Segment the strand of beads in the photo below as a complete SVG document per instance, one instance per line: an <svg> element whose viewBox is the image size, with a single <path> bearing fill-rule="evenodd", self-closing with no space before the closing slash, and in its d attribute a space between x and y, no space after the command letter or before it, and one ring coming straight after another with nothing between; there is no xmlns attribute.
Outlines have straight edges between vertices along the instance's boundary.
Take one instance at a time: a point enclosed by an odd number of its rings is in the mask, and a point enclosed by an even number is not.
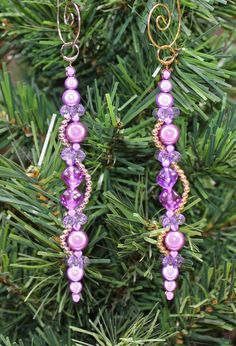
<svg viewBox="0 0 236 346"><path fill-rule="evenodd" d="M63 172L61 176L67 186L67 188L61 196L60 199L61 204L67 209L63 221L65 229L61 237L61 245L67 256L67 276L70 283L69 287L72 294L72 298L74 302L79 302L82 289L82 285L81 281L84 275L84 268L87 261L82 252L86 247L88 243L88 237L82 227L87 221L87 216L83 214L83 210L88 203L91 193L91 178L88 172L82 162L85 158L85 154L80 145L85 139L87 135L87 127L79 120L85 114L85 109L80 102L80 95L77 89L79 83L75 76L75 71L74 67L70 66L66 68L65 92L63 93L62 100L64 104L59 111L64 118L61 124L59 131L59 138L65 147L61 153L61 157L65 162L67 167ZM84 182L86 186L85 193L82 193L78 188Z"/></svg>
<svg viewBox="0 0 236 346"><path fill-rule="evenodd" d="M172 84L170 80L171 74L169 70L165 69L162 74L162 79L159 84L160 92L156 98L158 109L155 109L153 113L158 121L153 131L153 136L154 142L159 151L157 154L157 158L161 163L163 167L155 180L163 189L159 197L160 202L166 210L165 215L161 218L161 222L166 231L158 237L157 246L164 255L162 262L162 274L165 280L164 285L166 298L171 301L174 297L174 292L177 285L176 280L179 275L179 268L181 267L183 260L182 256L178 253L184 245L185 241L185 237L179 230L179 226L184 223L185 217L180 213L184 206L187 202L188 196L190 190L188 181L184 173L177 164L181 157L179 152L175 150L174 146L178 141L180 134L178 127L172 123L173 119L179 115L179 109L174 107L174 100L171 94ZM183 184L183 194L181 198L173 188L179 178Z"/></svg>

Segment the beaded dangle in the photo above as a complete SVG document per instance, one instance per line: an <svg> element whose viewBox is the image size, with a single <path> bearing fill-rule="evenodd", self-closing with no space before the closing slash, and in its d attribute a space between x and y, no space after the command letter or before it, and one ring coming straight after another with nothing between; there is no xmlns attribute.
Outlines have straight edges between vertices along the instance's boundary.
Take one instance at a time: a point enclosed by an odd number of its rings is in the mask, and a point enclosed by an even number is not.
<svg viewBox="0 0 236 346"><path fill-rule="evenodd" d="M80 103L81 98L77 88L79 83L75 76L76 71L72 64L77 58L79 54L79 48L76 43L80 33L80 11L78 6L72 1L68 1L64 10L64 21L65 25L74 26L76 19L78 23L74 40L69 42L64 41L60 28L60 2L58 1L58 11L57 20L59 36L63 43L61 50L62 56L69 64L66 68L65 90L62 96L63 105L59 111L63 118L59 131L59 139L65 147L61 153L61 158L65 161L66 167L61 176L67 187L60 197L60 201L63 207L67 210L63 218L64 230L60 238L62 247L67 257L67 277L69 281L69 286L72 296L73 302L79 302L82 289L82 285L81 281L84 275L84 267L86 263L86 257L83 256L83 251L86 247L88 243L88 235L83 231L83 226L87 221L87 217L83 212L89 200L91 193L91 178L83 163L82 163L86 156L84 152L81 148L81 143L86 139L87 133L87 126L79 120L85 113L85 107ZM77 53L71 57L64 55L65 50L70 48ZM77 188L83 183L85 186L85 192L83 193Z"/></svg>
<svg viewBox="0 0 236 346"><path fill-rule="evenodd" d="M178 27L176 35L172 42L161 46L154 40L151 28L151 20L157 10L167 13L167 19L162 13L155 18L156 30L162 32L168 29L170 25L172 17L169 8L166 4L155 4L148 15L148 35L151 42L157 49L157 57L159 61L164 68L161 74L161 80L158 85L160 92L156 97L156 103L158 108L153 111L153 114L157 120L157 122L152 133L154 143L158 150L156 157L163 167L157 176L156 181L159 186L163 189L159 197L159 201L166 210L166 213L162 216L161 221L164 230L158 238L157 246L163 255L162 260L162 275L164 279L164 287L167 300L172 300L174 297L174 292L177 286L176 280L179 275L179 269L183 261L182 257L179 253L185 242L185 236L179 231L179 226L184 223L185 217L181 213L187 201L190 190L188 181L183 171L177 163L181 157L180 153L175 150L175 146L180 136L180 132L177 126L173 124L174 119L178 116L180 112L178 108L174 107L174 99L171 93L173 86L171 80L171 73L170 66L174 61L177 55L177 50L174 46L180 32L181 19L180 8L180 1L177 0L178 18ZM179 179L183 187L182 197L173 188ZM167 52L170 54L165 58L160 57Z"/></svg>

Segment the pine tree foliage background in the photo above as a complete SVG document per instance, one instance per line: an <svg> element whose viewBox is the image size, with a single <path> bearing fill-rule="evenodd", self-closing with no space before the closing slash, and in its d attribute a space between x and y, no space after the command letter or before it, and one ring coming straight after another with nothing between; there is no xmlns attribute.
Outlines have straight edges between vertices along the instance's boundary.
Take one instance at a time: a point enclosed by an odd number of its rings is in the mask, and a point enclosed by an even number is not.
<svg viewBox="0 0 236 346"><path fill-rule="evenodd" d="M58 128L61 120L58 116L42 166L36 168L52 114L60 107L65 65L60 55L60 46L56 26L56 0L1 0L0 7L1 36L0 49L2 64L0 76L1 93L0 98L0 197L1 205L0 260L0 346L70 346L197 345L236 345L236 288L235 284L236 222L235 182L236 178L236 148L235 79L236 57L235 44L236 4L234 0L181 0L183 20L178 44L182 49L173 67L174 97L182 115L176 121L182 132L178 147L182 155L181 164L191 182L191 197L185 211L186 223L182 228L187 240L183 253L185 260L175 301L167 304L163 294L159 254L156 248L156 239L161 230L153 228L153 221L158 220L163 211L157 199L158 189L155 183L155 177L159 169L151 136L154 120L151 114L154 107L157 81L151 77L158 64L155 53L146 36L147 14L155 1L96 0L76 1L82 8L82 28L80 56L76 64L80 80L80 89L87 112L84 119L89 128L89 136L84 147L87 153L86 164L92 175L94 190L87 212L90 220L86 228L91 242L85 253L91 260L86 270L85 287L82 302L76 306L71 302L64 273L65 267L64 257L58 242L62 230L59 197L64 188L59 176L64 167L60 157L61 146L57 139ZM172 10L175 5L175 0L166 0ZM174 35L177 24L173 24L169 38Z"/></svg>

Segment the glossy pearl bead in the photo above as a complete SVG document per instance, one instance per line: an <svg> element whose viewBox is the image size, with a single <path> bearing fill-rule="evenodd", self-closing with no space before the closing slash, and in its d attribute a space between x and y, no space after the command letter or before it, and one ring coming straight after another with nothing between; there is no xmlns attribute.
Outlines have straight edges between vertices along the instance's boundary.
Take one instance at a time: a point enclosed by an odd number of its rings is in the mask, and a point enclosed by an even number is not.
<svg viewBox="0 0 236 346"><path fill-rule="evenodd" d="M172 292L166 291L165 293L167 301L168 300L173 300L174 296L174 293Z"/></svg>
<svg viewBox="0 0 236 346"><path fill-rule="evenodd" d="M88 242L88 237L86 233L82 231L72 231L69 235L67 239L67 243L70 249L75 251L79 251L84 249L87 246Z"/></svg>
<svg viewBox="0 0 236 346"><path fill-rule="evenodd" d="M174 231L169 231L171 232L168 232L165 238L165 244L168 249L172 251L177 251L181 249L184 245L185 241L185 237L184 237L183 233L182 233L178 231L172 232Z"/></svg>
<svg viewBox="0 0 236 346"><path fill-rule="evenodd" d="M179 272L178 268L172 266L172 265L168 265L162 269L162 274L165 279L169 281L173 281L174 280L178 277L179 273Z"/></svg>
<svg viewBox="0 0 236 346"><path fill-rule="evenodd" d="M74 67L72 66L68 66L66 69L66 75L69 77L73 77L75 75L76 71Z"/></svg>
<svg viewBox="0 0 236 346"><path fill-rule="evenodd" d="M174 281L165 281L164 283L164 287L166 290L171 292L175 290L177 286L176 282Z"/></svg>
<svg viewBox="0 0 236 346"><path fill-rule="evenodd" d="M64 85L65 85L66 88L72 90L77 88L79 83L78 84L78 80L76 78L72 77L68 77L65 81Z"/></svg>
<svg viewBox="0 0 236 346"><path fill-rule="evenodd" d="M69 288L70 286L70 291L73 293L77 294L81 292L83 287L81 282L71 282Z"/></svg>
<svg viewBox="0 0 236 346"><path fill-rule="evenodd" d="M180 132L177 126L176 126L172 124L167 124L169 125L165 125L160 129L159 136L162 143L167 145L171 145L175 144L178 140L180 136Z"/></svg>
<svg viewBox="0 0 236 346"><path fill-rule="evenodd" d="M172 82L168 80L162 80L159 85L160 90L163 92L167 93L171 91L172 89Z"/></svg>
<svg viewBox="0 0 236 346"><path fill-rule="evenodd" d="M73 302L78 303L80 301L81 297L79 294L77 294L73 293L72 296L72 298Z"/></svg>
<svg viewBox="0 0 236 346"><path fill-rule="evenodd" d="M83 141L86 138L87 134L87 130L86 126L83 123L79 122L75 122L77 123L71 123L67 126L66 131L66 135L68 139L71 143L79 143Z"/></svg>
<svg viewBox="0 0 236 346"><path fill-rule="evenodd" d="M168 108L173 106L174 100L172 95L168 93L159 93L156 97L156 102L158 107L163 108Z"/></svg>
<svg viewBox="0 0 236 346"><path fill-rule="evenodd" d="M63 93L62 97L63 103L66 105L70 106L74 106L78 104L79 104L81 98L79 92L75 90L67 90Z"/></svg>
<svg viewBox="0 0 236 346"><path fill-rule="evenodd" d="M77 266L72 266L74 267L70 267L67 269L67 273L68 279L71 281L75 281L73 282L79 281L83 278L84 274L83 268L82 270L81 268Z"/></svg>
<svg viewBox="0 0 236 346"><path fill-rule="evenodd" d="M169 70L165 69L166 70L163 70L162 74L162 78L165 79L169 79L171 76L171 72Z"/></svg>

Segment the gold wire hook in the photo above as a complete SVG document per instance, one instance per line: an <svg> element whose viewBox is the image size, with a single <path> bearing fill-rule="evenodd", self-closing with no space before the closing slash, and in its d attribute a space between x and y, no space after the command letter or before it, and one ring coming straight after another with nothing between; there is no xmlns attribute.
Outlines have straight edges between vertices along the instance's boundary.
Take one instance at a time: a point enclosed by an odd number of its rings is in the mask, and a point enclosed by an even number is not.
<svg viewBox="0 0 236 346"><path fill-rule="evenodd" d="M60 4L60 0L57 0L57 28L59 37L63 43L62 47L61 48L61 54L64 60L70 63L71 64L76 60L79 54L79 47L77 43L78 40L80 35L81 25L81 20L80 9L78 5L72 0L67 0L64 10L63 19L64 17L64 24L71 27L72 28L76 20L77 22L77 29L73 41L69 41L67 42L64 38L62 34L60 23L60 8L63 4ZM76 51L75 55L70 57L64 54L64 50L69 47ZM73 12L74 10L75 14Z"/></svg>
<svg viewBox="0 0 236 346"><path fill-rule="evenodd" d="M175 44L179 36L181 27L181 17L180 0L177 0L178 23L178 27L177 32L174 38L170 43L163 45L159 45L157 41L153 38L153 36L151 28L151 20L155 10L158 8L163 8L166 12L166 16L163 14L158 15L155 20L156 28L157 31L161 32L165 32L170 27L171 23L172 15L171 13L168 5L159 3L159 4L154 5L149 13L148 17L147 26L147 30L149 39L153 45L157 48L157 57L160 63L167 67L174 61L178 53L178 49L173 47ZM165 50L170 52L171 54L169 58L162 59L161 56L161 52L165 51Z"/></svg>

